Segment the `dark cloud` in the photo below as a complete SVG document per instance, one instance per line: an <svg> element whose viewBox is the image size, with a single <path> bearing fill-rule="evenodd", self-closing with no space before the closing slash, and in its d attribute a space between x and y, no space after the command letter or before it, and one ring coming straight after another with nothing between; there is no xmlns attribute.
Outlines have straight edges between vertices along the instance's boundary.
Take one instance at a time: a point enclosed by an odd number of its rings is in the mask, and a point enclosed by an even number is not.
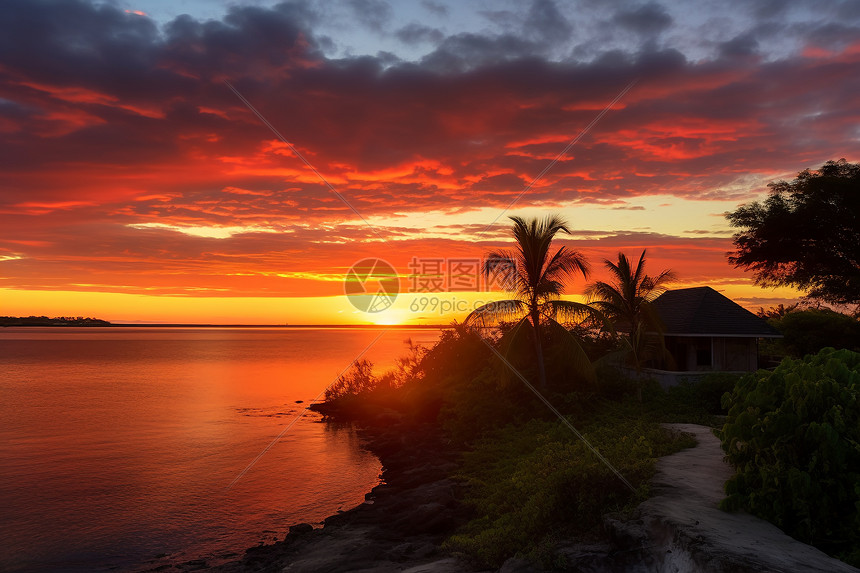
<svg viewBox="0 0 860 573"><path fill-rule="evenodd" d="M841 51L852 45L857 43L860 36L860 26L856 25L852 26L837 22L829 22L813 26L799 26L799 33L812 45L836 51Z"/></svg>
<svg viewBox="0 0 860 573"><path fill-rule="evenodd" d="M719 45L719 54L724 57L745 57L757 55L759 43L755 38L748 34L743 34Z"/></svg>
<svg viewBox="0 0 860 573"><path fill-rule="evenodd" d="M860 20L860 3L853 0L842 0L837 3L836 14L840 19L847 20Z"/></svg>
<svg viewBox="0 0 860 573"><path fill-rule="evenodd" d="M453 74L465 72L471 69L490 66L513 60L518 60L541 52L538 45L517 35L507 33L496 36L488 36L471 33L462 33L448 37L439 45L435 51L425 56L421 61L422 67L444 74Z"/></svg>
<svg viewBox="0 0 860 573"><path fill-rule="evenodd" d="M445 35L438 29L414 23L411 23L396 31L395 36L404 43L412 45L426 43L431 43L435 44L441 42Z"/></svg>
<svg viewBox="0 0 860 573"><path fill-rule="evenodd" d="M506 206L633 78L640 81L520 201L522 206L616 205L648 194L666 194L703 200L746 200L765 177L789 174L837 157L860 158L857 136L860 53L848 46L854 30L847 22L822 22L790 33L826 50L773 58L758 57L770 32L737 34L709 58L688 58L681 49L653 44L595 52L583 59L548 57L548 49L573 33L553 2L533 2L526 16L501 33L463 33L448 36L417 23L395 33L404 42L439 42L422 60L407 63L391 52L358 57L331 58L332 41L314 32L321 22L311 3L285 3L272 8L236 5L220 20L200 21L185 15L160 28L148 19L79 0L44 2L8 0L0 6L0 138L4 151L0 158L0 252L21 252L31 258L2 263L29 285L38 280L35 259L56 261L47 272L59 286L64 277L87 274L86 260L70 263L75 253L90 253L116 281L125 273L158 275L157 265L170 260L171 272L201 274L196 286L207 286L203 271L247 255L254 272L289 262L314 267L306 248L325 261L336 259L335 245L357 256L372 233L366 228L337 225L356 217L222 82L228 79L363 215L384 217L423 211L461 213ZM275 229L277 233L245 232L220 242L164 228L128 227L147 223ZM626 13L625 29L655 35L672 24L662 7L650 4ZM658 245L679 252L691 239L629 234L606 241L592 237L594 249ZM370 25L388 26L387 4L365 1ZM712 262L727 250L726 239L701 236ZM386 228L398 240L417 242L422 229ZM467 248L461 237L444 244L446 248ZM249 287L237 279L230 287L246 293Z"/></svg>
<svg viewBox="0 0 860 573"><path fill-rule="evenodd" d="M348 4L352 9L359 22L371 30L380 33L392 17L392 9L389 3L383 0L347 0Z"/></svg>
<svg viewBox="0 0 860 573"><path fill-rule="evenodd" d="M442 17L447 17L449 14L449 10L447 5L431 0L421 0L421 5L429 12L437 16Z"/></svg>
<svg viewBox="0 0 860 573"><path fill-rule="evenodd" d="M758 19L773 19L782 17L790 11L795 6L800 3L794 0L756 0L755 2L751 2L748 6L754 16Z"/></svg>
<svg viewBox="0 0 860 573"><path fill-rule="evenodd" d="M478 13L481 15L494 25L502 29L508 30L512 30L521 24L521 16L510 10L483 10Z"/></svg>
<svg viewBox="0 0 860 573"><path fill-rule="evenodd" d="M664 31L672 25L673 19L662 5L654 3L649 3L632 10L623 10L616 13L613 17L613 22L618 25L638 34L651 36L656 35Z"/></svg>
<svg viewBox="0 0 860 573"><path fill-rule="evenodd" d="M523 27L526 35L543 40L549 44L559 44L568 41L573 31L573 27L564 15L559 12L558 8L553 0L534 0L529 10Z"/></svg>

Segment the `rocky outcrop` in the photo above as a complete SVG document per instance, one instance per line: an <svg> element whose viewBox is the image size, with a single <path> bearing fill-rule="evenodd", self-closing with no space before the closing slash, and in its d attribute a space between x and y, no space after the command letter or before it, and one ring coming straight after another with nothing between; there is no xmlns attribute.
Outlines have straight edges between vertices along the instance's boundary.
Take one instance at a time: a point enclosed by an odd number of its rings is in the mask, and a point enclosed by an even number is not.
<svg viewBox="0 0 860 573"><path fill-rule="evenodd" d="M448 476L456 466L456 452L447 446L438 430L431 426L409 426L399 424L359 430L366 446L380 458L383 466L383 482L366 495L366 501L357 507L327 518L322 528L315 528L309 524L295 524L282 542L249 549L241 560L218 567L216 571L239 572L311 571L318 572L381 572L398 571L452 573L472 570L467 564L442 554L439 549L442 540L468 518L468 511L459 503L463 486Z"/></svg>

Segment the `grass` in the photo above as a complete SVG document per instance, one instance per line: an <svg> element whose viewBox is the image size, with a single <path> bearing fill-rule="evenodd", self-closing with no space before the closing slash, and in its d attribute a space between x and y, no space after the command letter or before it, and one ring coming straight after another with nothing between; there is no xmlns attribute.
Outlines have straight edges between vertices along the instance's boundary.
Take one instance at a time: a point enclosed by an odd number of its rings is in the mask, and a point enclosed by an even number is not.
<svg viewBox="0 0 860 573"><path fill-rule="evenodd" d="M648 482L654 473L656 458L696 445L692 436L666 430L656 422L639 418L629 404L603 403L578 430L635 487L633 492L567 428L557 420L531 420L523 424L507 426L488 435L474 444L473 449L464 455L459 477L469 485L465 503L473 508L476 516L445 543L446 548L482 567L499 567L509 556L520 555L544 561L551 560L552 551L546 549L556 537L588 536L600 531L604 514L634 507L649 496ZM569 420L576 426L578 420Z"/></svg>

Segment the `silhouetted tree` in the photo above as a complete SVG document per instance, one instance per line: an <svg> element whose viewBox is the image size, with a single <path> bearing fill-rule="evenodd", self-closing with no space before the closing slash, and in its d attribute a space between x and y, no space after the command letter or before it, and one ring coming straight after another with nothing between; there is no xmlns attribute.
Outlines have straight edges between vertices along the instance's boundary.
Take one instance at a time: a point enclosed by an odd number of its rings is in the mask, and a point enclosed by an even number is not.
<svg viewBox="0 0 860 573"><path fill-rule="evenodd" d="M753 202L725 215L732 226L742 230L734 236L735 253L729 253L729 262L736 267L754 271L756 283L765 286L793 286L805 291L809 297L837 304L860 304L860 165L841 160L828 162L816 171L804 170L791 182L780 181L769 185L772 194L762 203Z"/></svg>
<svg viewBox="0 0 860 573"><path fill-rule="evenodd" d="M483 264L483 272L486 277L499 276L506 278L506 286L518 298L485 304L474 311L464 321L468 325L479 321L485 325L505 320L517 320L503 338L501 347L509 349L517 346L525 333L530 330L536 358L540 387L546 389L546 374L544 362L541 326L549 327L567 347L566 353L580 376L593 379L593 370L585 353L574 337L555 319L559 316L576 317L592 311L587 306L577 302L560 300L564 287L564 280L580 274L586 279L590 268L582 254L563 246L551 254L551 242L559 232L570 233L565 221L556 215L550 215L541 220L536 218L527 221L519 217L510 217L514 224L512 229L516 244L513 251L500 250L489 253Z"/></svg>
<svg viewBox="0 0 860 573"><path fill-rule="evenodd" d="M607 259L603 261L612 278L610 282L598 281L588 286L586 293L591 305L595 307L618 327L626 332L627 353L631 364L639 371L650 347L647 333L661 333L663 328L651 302L666 290L665 284L676 279L672 270L664 270L654 277L645 274L646 250L643 250L635 268L631 266L629 259L623 253L619 253L617 263ZM641 402L641 385L638 390L638 396Z"/></svg>

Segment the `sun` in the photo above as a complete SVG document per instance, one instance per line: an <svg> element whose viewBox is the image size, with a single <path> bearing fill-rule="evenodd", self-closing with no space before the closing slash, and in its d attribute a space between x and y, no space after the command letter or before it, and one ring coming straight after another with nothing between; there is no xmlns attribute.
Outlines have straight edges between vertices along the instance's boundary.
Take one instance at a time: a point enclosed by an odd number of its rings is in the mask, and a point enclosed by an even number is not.
<svg viewBox="0 0 860 573"><path fill-rule="evenodd" d="M392 309L390 308L379 313L371 318L372 322L377 325L384 326L389 326L406 324L409 313L410 312L399 309Z"/></svg>

